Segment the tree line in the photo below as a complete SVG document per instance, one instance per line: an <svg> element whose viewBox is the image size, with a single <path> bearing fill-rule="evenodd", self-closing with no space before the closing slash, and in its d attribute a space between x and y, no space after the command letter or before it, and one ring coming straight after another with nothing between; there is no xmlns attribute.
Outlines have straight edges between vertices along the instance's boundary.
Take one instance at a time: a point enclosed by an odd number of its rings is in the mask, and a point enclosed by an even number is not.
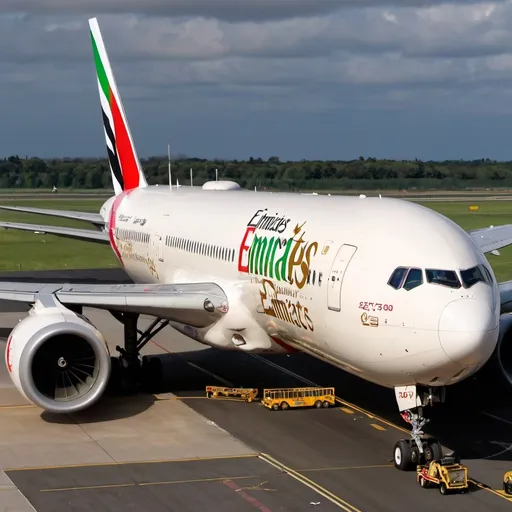
<svg viewBox="0 0 512 512"><path fill-rule="evenodd" d="M237 181L243 188L292 191L303 190L333 191L346 189L365 190L377 189L398 190L410 189L449 190L475 188L512 188L512 162L502 162L488 159L431 161L413 160L388 160L360 157L355 160L345 161L281 161L277 156L264 159L251 157L247 160L211 160L181 157L172 160L171 172L173 184L178 180L181 185L190 185L190 169L193 169L193 184L198 187L207 181L217 179ZM107 158L64 158L44 159L32 157L11 156L0 161L0 188L14 188L49 189L53 187L69 189L113 189ZM168 160L166 156L155 156L140 161L150 184L168 184Z"/></svg>

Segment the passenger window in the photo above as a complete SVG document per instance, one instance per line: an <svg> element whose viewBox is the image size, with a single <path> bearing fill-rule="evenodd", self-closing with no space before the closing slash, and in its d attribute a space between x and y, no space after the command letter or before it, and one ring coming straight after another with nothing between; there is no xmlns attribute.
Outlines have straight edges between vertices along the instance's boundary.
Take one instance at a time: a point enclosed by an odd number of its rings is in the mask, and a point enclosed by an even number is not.
<svg viewBox="0 0 512 512"><path fill-rule="evenodd" d="M478 266L469 269L460 271L461 276L463 284L465 288L469 288L475 284L480 281L485 282L484 276L482 272Z"/></svg>
<svg viewBox="0 0 512 512"><path fill-rule="evenodd" d="M396 289L400 289L402 281L407 271L407 268L403 267L397 267L390 278L387 284Z"/></svg>
<svg viewBox="0 0 512 512"><path fill-rule="evenodd" d="M455 272L450 270L440 270L426 269L426 275L428 283L437 284L445 286L456 289L461 287L460 282Z"/></svg>
<svg viewBox="0 0 512 512"><path fill-rule="evenodd" d="M423 284L423 280L422 269L413 268L409 270L403 286L405 290L409 291Z"/></svg>

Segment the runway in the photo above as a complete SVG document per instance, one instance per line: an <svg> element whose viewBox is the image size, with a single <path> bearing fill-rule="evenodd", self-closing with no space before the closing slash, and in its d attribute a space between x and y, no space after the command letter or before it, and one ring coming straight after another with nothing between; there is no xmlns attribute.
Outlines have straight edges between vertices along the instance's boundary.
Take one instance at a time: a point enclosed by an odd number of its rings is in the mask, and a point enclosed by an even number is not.
<svg viewBox="0 0 512 512"><path fill-rule="evenodd" d="M511 502L499 493L504 472L512 468L511 418L504 406L482 411L477 403L473 410L461 409L455 399L432 410L432 422L425 431L436 433L448 452L455 448L469 468L469 476L478 484L466 495L442 496L434 489L424 490L415 482L415 474L396 471L391 462L393 444L404 434L392 392L372 385L304 355L263 357L206 348L167 328L147 348L149 352L161 354L167 377L165 394L154 396L105 398L97 408L60 419L43 414L36 407L27 407L12 386L2 365L0 374L0 438L0 463L13 484L6 483L12 493L16 486L37 511L57 510L69 503L74 510L116 511L130 504L150 512L164 510L300 511L305 510L394 511L410 508L417 511L461 511L510 510ZM204 387L209 384L231 385L263 388L314 384L334 385L341 402L329 410L269 411L257 403L204 399ZM86 311L113 346L120 341L121 328L106 312ZM24 313L13 312L0 314L0 333L3 338ZM98 281L124 277L104 271L95 276ZM69 271L65 277L80 280L80 271ZM44 279L55 280L63 273L46 273Z"/></svg>

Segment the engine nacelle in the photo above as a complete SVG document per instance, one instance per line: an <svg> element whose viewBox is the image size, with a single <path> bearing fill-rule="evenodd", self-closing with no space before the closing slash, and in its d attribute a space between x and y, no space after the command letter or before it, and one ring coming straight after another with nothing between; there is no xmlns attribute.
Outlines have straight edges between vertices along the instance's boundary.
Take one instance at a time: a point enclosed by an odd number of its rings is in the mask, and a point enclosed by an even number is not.
<svg viewBox="0 0 512 512"><path fill-rule="evenodd" d="M500 316L499 338L494 352L488 361L474 375L450 388L447 392L448 401L452 400L458 404L467 403L474 407L476 403L487 406L491 403L496 404L502 404L504 400L508 401L512 387L512 314L508 313Z"/></svg>
<svg viewBox="0 0 512 512"><path fill-rule="evenodd" d="M102 396L108 384L111 370L111 361L108 347L101 333L83 316L75 313L54 300L48 307L38 301L29 312L29 316L20 321L12 331L8 339L5 355L6 365L11 379L20 393L31 402L50 412L57 413L70 413L79 411L91 406Z"/></svg>
<svg viewBox="0 0 512 512"><path fill-rule="evenodd" d="M493 355L501 371L502 377L508 385L512 387L512 314L503 314L500 319L500 331L497 346Z"/></svg>

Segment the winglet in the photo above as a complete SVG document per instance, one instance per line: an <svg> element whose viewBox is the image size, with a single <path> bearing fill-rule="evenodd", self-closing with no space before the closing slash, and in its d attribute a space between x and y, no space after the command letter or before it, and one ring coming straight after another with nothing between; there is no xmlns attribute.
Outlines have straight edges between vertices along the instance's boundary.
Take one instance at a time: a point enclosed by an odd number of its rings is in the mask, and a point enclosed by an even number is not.
<svg viewBox="0 0 512 512"><path fill-rule="evenodd" d="M98 23L96 17L89 20L90 31L97 77L108 156L114 189L117 195L124 191L147 186L147 182L144 174L135 148L126 116Z"/></svg>

